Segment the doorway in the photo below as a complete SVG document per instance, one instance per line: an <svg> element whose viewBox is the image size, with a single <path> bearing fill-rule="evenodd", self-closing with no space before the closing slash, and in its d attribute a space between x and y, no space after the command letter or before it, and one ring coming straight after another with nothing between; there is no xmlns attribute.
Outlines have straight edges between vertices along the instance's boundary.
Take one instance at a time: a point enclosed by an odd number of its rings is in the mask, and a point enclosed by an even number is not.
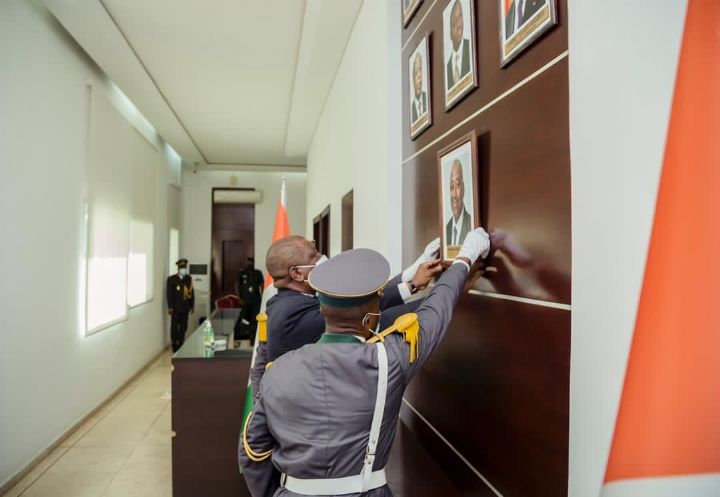
<svg viewBox="0 0 720 497"><path fill-rule="evenodd" d="M213 201L212 208L211 275L211 308L214 309L214 303L216 299L235 292L234 285L238 272L246 266L248 257L254 257L254 235L255 207L253 203L225 203ZM213 189L213 199L216 199L215 191L220 189ZM241 191L250 189L231 189Z"/></svg>
<svg viewBox="0 0 720 497"><path fill-rule="evenodd" d="M330 206L328 205L313 221L313 234L316 245L319 252L329 257L330 255L329 245L330 241L330 236L329 232L330 228Z"/></svg>
<svg viewBox="0 0 720 497"><path fill-rule="evenodd" d="M353 190L351 190L342 197L342 226L341 249L343 251L354 249L354 242L353 238L354 230L353 221L354 197Z"/></svg>

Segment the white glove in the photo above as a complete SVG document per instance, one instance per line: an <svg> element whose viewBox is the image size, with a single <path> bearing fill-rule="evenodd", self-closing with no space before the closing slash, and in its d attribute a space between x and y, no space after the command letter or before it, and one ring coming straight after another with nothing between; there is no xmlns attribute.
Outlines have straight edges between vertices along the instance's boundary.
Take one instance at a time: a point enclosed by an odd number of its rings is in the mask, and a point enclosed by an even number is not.
<svg viewBox="0 0 720 497"><path fill-rule="evenodd" d="M413 264L403 271L402 276L402 282L409 282L415 275L420 265L426 262L436 259L438 256L440 245L440 238L436 238L426 246L423 252Z"/></svg>
<svg viewBox="0 0 720 497"><path fill-rule="evenodd" d="M490 247L490 240L486 231L482 228L476 228L468 233L465 239L457 257L467 257L470 261L470 265L474 264L479 257L485 258L488 255Z"/></svg>

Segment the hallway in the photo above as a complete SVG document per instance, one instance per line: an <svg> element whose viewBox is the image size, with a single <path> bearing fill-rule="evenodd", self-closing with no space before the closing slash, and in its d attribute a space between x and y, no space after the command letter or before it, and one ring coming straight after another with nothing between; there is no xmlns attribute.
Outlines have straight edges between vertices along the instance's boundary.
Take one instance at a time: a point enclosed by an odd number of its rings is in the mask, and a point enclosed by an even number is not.
<svg viewBox="0 0 720 497"><path fill-rule="evenodd" d="M9 491L6 497L168 497L172 496L171 473L171 449L170 352L166 351L106 405L80 427L39 463L31 472Z"/></svg>

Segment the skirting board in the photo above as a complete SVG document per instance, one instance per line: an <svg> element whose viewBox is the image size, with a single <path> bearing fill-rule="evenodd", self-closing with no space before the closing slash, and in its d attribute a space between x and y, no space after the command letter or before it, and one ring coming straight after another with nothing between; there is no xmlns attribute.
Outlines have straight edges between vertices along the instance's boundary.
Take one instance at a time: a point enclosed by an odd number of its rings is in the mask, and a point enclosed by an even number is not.
<svg viewBox="0 0 720 497"><path fill-rule="evenodd" d="M53 443L4 484L0 488L0 497L4 495L26 476L46 457L53 451L62 445L62 443L91 418L118 396L120 392L129 385L142 374L171 347L168 343L160 352L144 365L131 377L91 411L68 429Z"/></svg>

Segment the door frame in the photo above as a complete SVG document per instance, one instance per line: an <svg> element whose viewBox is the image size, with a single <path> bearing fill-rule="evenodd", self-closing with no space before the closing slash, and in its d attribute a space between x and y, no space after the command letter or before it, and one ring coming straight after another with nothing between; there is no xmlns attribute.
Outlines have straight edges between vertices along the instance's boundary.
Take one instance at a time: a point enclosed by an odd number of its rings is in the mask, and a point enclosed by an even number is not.
<svg viewBox="0 0 720 497"><path fill-rule="evenodd" d="M213 282L215 265L215 259L213 256L213 245L214 237L213 235L214 219L215 191L255 191L255 188L241 187L211 187L210 204L210 210L211 216L210 220L211 236L209 241L210 245L210 251L209 280L208 289L210 314L215 308L215 300L220 297L223 295L218 296L214 295L214 286ZM236 205L252 205L254 209L256 204L251 202L246 202L244 203L236 203ZM255 213L253 219L253 227L255 224ZM253 232L253 247L255 241ZM254 253L251 255L254 257Z"/></svg>

